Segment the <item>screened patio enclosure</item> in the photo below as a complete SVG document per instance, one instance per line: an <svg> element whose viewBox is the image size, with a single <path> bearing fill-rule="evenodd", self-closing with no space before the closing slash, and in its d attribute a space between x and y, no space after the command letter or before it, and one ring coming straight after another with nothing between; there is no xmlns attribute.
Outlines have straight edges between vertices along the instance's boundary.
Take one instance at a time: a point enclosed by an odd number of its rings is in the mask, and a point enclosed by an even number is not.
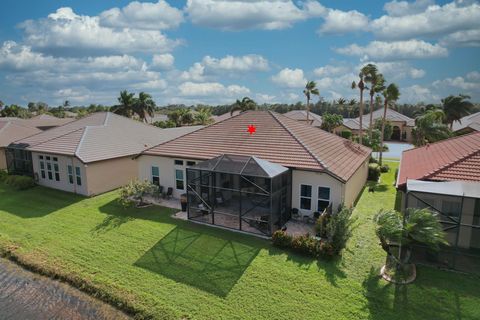
<svg viewBox="0 0 480 320"><path fill-rule="evenodd" d="M269 236L276 230L282 227L288 219L291 206L291 171L286 167L252 156L229 155L225 154L200 163L187 169L187 194L188 204L187 209L188 219L205 223L262 235Z"/></svg>

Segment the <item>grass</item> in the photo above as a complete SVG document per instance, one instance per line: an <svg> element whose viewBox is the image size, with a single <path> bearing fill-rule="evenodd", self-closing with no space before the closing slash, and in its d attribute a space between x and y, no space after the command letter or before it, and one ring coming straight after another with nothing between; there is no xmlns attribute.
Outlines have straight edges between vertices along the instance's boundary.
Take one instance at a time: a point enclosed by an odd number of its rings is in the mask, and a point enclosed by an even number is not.
<svg viewBox="0 0 480 320"><path fill-rule="evenodd" d="M393 176L397 163L391 163L391 172L383 175L374 194L365 189L353 214L358 217L353 234L341 258L328 261L311 259L272 247L269 241L170 218L171 209L156 207L141 209L124 209L116 202L117 192L112 192L92 198L86 198L39 187L25 191L13 191L0 184L0 247L22 262L68 279L76 279L75 284L86 283L89 292L99 292L104 299L118 303L143 315L161 319L360 319L477 319L480 312L480 298L479 277L418 266L416 283L406 286L396 286L379 279L379 269L386 260L375 236L372 216L381 208L393 208L396 198L393 182Z"/></svg>

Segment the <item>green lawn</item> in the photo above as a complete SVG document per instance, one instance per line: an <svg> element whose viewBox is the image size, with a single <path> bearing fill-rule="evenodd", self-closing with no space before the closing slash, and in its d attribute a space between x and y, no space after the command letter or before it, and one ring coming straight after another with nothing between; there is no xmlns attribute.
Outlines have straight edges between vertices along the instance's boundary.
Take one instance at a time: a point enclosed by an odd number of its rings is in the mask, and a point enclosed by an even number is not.
<svg viewBox="0 0 480 320"><path fill-rule="evenodd" d="M422 267L418 267L418 280L412 285L397 287L378 278L379 269L384 261L384 255L374 234L372 217L381 207L392 208L395 202L393 174L398 164L391 162L391 173L383 175L375 193L364 191L354 213L358 218L353 235L341 259L330 261L316 260L300 256L272 247L268 241L170 218L171 210L155 207L125 210L117 204L115 191L92 198L85 198L40 187L21 192L11 191L0 185L0 247L17 247L16 254L24 260L61 273L79 277L113 294L158 318L233 319L480 319L480 278Z"/></svg>

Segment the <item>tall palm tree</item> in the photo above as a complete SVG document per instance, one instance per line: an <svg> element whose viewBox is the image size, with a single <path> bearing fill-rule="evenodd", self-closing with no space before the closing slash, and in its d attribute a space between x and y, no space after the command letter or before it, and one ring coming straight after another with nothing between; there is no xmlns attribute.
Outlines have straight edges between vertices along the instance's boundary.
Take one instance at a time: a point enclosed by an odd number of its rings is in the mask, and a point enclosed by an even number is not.
<svg viewBox="0 0 480 320"><path fill-rule="evenodd" d="M379 164L382 165L382 161L384 142L384 134L386 118L387 110L388 106L393 104L397 101L400 95L399 89L397 85L393 83L392 83L384 90L382 94L384 99L384 112L382 120L381 139L380 151L379 158Z"/></svg>
<svg viewBox="0 0 480 320"><path fill-rule="evenodd" d="M410 208L403 214L393 210L386 211L382 210L375 215L374 219L376 226L376 232L383 250L387 253L387 261L395 263L398 269L410 262L411 247L413 243L419 243L433 249L437 249L442 244L448 244L445 238L445 233L437 216L426 208L420 209Z"/></svg>
<svg viewBox="0 0 480 320"><path fill-rule="evenodd" d="M153 118L155 110L155 103L152 98L153 97L149 94L144 92L140 92L138 97L135 101L133 105L133 112L136 113L142 122L146 122L147 116L147 115Z"/></svg>
<svg viewBox="0 0 480 320"><path fill-rule="evenodd" d="M445 118L445 114L443 110L438 108L432 108L425 111L423 115L419 116L415 119L415 128L412 130L413 142L415 146L422 146L428 143L431 143L445 139L451 136L451 131L447 125L443 123Z"/></svg>
<svg viewBox="0 0 480 320"><path fill-rule="evenodd" d="M237 99L235 104L232 107L230 111L231 115L236 111L244 112L248 110L255 110L257 109L257 105L255 101L248 97L244 97L241 101Z"/></svg>
<svg viewBox="0 0 480 320"><path fill-rule="evenodd" d="M471 98L469 97L471 96L459 94L461 95L455 96L451 95L441 100L443 105L443 109L445 113L445 119L446 123L450 126L450 129L452 129L454 121L460 121L461 118L470 114L473 107L473 105L470 101L466 101Z"/></svg>
<svg viewBox="0 0 480 320"><path fill-rule="evenodd" d="M308 123L309 119L310 105L311 95L315 95L319 96L319 91L317 87L316 86L316 82L314 81L307 81L305 88L303 91L304 95L306 96L307 102L306 107L307 113L307 117L306 119Z"/></svg>
<svg viewBox="0 0 480 320"><path fill-rule="evenodd" d="M113 107L112 107L111 111L117 114L125 116L131 118L133 115L133 107L135 103L134 93L130 93L126 91L128 90L124 90L120 92L120 96L117 99L120 104Z"/></svg>
<svg viewBox="0 0 480 320"><path fill-rule="evenodd" d="M377 67L372 64L368 64L362 68L362 72L365 76L364 81L370 84L369 93L370 97L369 116L370 114L369 121L369 134L370 140L372 136L373 120L374 98L376 93L382 92L385 88L385 80L382 74L378 72Z"/></svg>
<svg viewBox="0 0 480 320"><path fill-rule="evenodd" d="M360 96L359 117L359 143L362 144L363 132L363 94L365 87L364 80L364 76L365 76L362 71L359 74L359 80L357 84L354 80L352 83L351 88L354 89L358 88L359 90Z"/></svg>

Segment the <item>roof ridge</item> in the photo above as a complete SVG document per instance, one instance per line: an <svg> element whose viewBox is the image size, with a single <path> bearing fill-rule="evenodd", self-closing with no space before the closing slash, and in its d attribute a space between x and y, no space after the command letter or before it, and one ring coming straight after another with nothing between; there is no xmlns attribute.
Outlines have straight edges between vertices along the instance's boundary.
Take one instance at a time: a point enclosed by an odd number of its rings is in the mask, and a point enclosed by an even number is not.
<svg viewBox="0 0 480 320"><path fill-rule="evenodd" d="M85 125L84 130L82 134L82 137L81 137L79 142L75 150L74 155L78 158L83 162L83 161L79 155L79 151L81 147L86 136L87 130L88 130L90 126L86 126Z"/></svg>
<svg viewBox="0 0 480 320"><path fill-rule="evenodd" d="M446 164L429 173L422 178L422 179L426 179L430 178L435 175L449 168L453 167L453 166L470 158L477 155L478 153L480 156L480 150L474 150L474 151L456 160Z"/></svg>
<svg viewBox="0 0 480 320"><path fill-rule="evenodd" d="M269 114L289 133L316 161L326 170L330 172L330 170L328 170L328 166L325 165L304 143L304 142L297 138L287 126L281 121L277 117L275 113L269 110L268 109Z"/></svg>
<svg viewBox="0 0 480 320"><path fill-rule="evenodd" d="M50 139L48 139L37 144L28 146L27 148L28 148L41 145L45 143L50 142L57 139L65 136L71 134L80 130L84 130L85 128L86 127L82 127L75 130L71 131L70 131L64 134L62 134L58 136L53 137ZM24 139L19 139L22 140ZM40 134L39 132L38 134ZM32 136L34 136L33 134Z"/></svg>
<svg viewBox="0 0 480 320"><path fill-rule="evenodd" d="M433 146L431 145L435 145L443 143L451 142L451 141L467 137L468 136L479 134L480 136L480 131L476 131L474 132L473 132L457 136L442 140L431 143L426 144L428 145L420 146L415 148L404 150L402 153L412 152L418 150L427 148Z"/></svg>
<svg viewBox="0 0 480 320"><path fill-rule="evenodd" d="M6 121L6 125L1 128L0 127L0 132L4 130L6 128L11 125L11 121Z"/></svg>

